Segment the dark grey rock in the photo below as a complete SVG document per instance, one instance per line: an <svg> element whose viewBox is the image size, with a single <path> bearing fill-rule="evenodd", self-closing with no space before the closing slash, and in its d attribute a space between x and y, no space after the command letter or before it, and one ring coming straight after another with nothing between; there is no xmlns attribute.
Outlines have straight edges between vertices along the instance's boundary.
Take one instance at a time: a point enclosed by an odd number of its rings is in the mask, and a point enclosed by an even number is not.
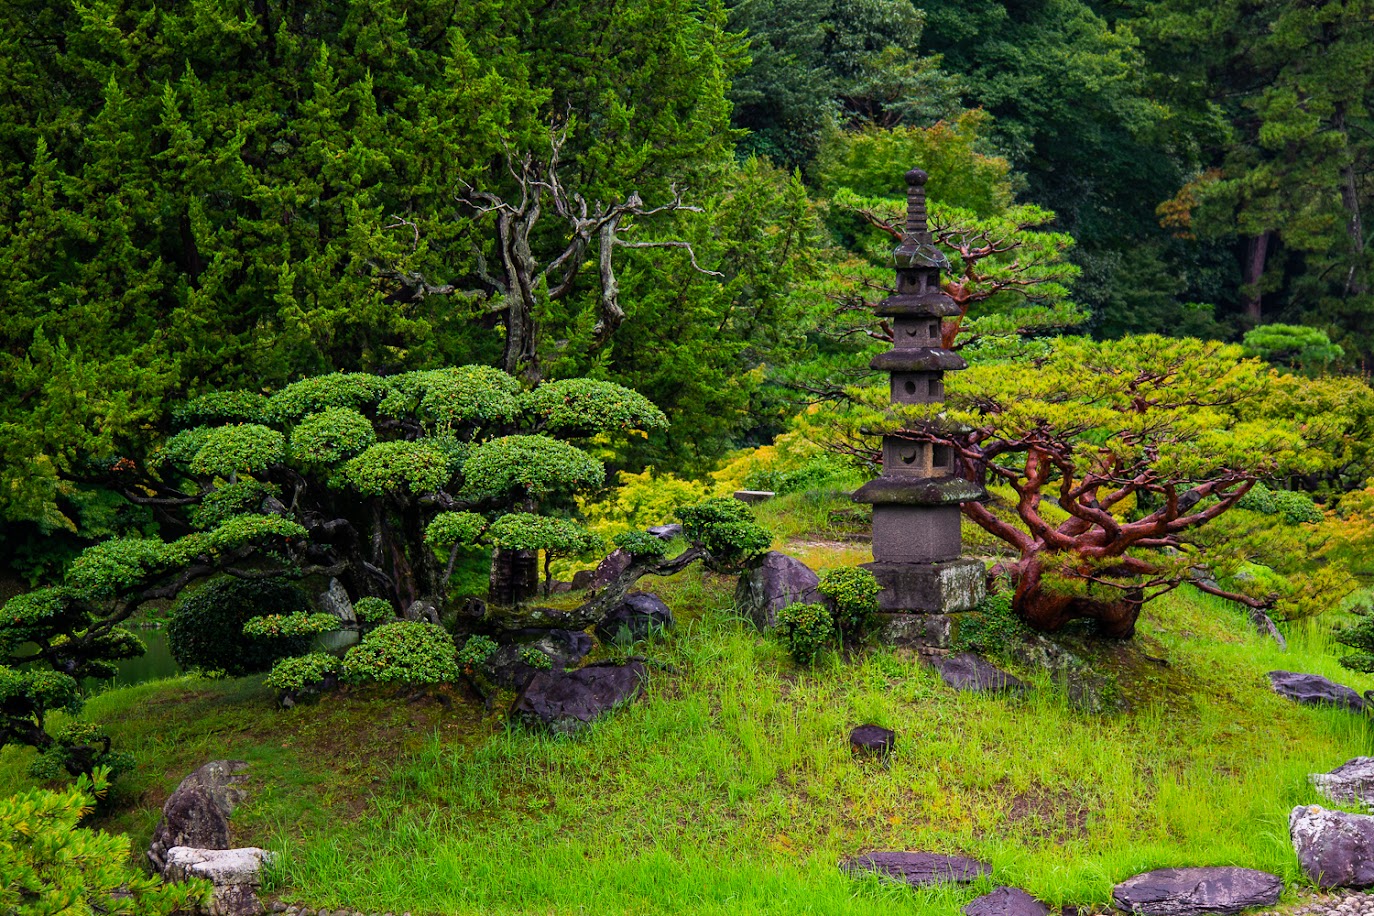
<svg viewBox="0 0 1374 916"><path fill-rule="evenodd" d="M207 763L185 778L164 804L161 818L154 831L147 855L159 873L166 867L168 850L179 846L214 850L230 848L229 816L245 795L241 786L246 777L240 775L247 766L247 762L219 760Z"/></svg>
<svg viewBox="0 0 1374 916"><path fill-rule="evenodd" d="M874 873L885 878L917 887L948 883L970 883L992 872L990 865L971 858L916 852L894 851L869 852L840 862L840 869L851 875Z"/></svg>
<svg viewBox="0 0 1374 916"><path fill-rule="evenodd" d="M592 639L586 632L563 629L527 629L511 633L512 642L502 643L484 666L494 682L503 688L520 689L540 670L524 662L521 656L526 649L538 651L548 657L552 664L551 670L559 671L578 663L590 653L594 644Z"/></svg>
<svg viewBox="0 0 1374 916"><path fill-rule="evenodd" d="M356 624L357 620L353 605L341 582L336 578L330 578L327 589L318 596L317 604L321 612L330 614L339 618L342 623L347 625Z"/></svg>
<svg viewBox="0 0 1374 916"><path fill-rule="evenodd" d="M735 499L748 504L756 504L774 498L776 495L775 491L749 490L737 490L733 495Z"/></svg>
<svg viewBox="0 0 1374 916"><path fill-rule="evenodd" d="M1355 691L1319 675L1282 671L1272 671L1267 674L1276 693L1303 705L1325 705L1340 706L1357 712L1365 710L1365 702Z"/></svg>
<svg viewBox="0 0 1374 916"><path fill-rule="evenodd" d="M1333 802L1362 804L1366 807L1374 807L1374 757L1356 757L1328 773L1320 774L1311 774L1309 778L1314 787L1325 797Z"/></svg>
<svg viewBox="0 0 1374 916"><path fill-rule="evenodd" d="M683 526L679 523L672 523L664 525L654 526L647 529L647 533L661 539L670 541L676 538L683 536L684 531Z"/></svg>
<svg viewBox="0 0 1374 916"><path fill-rule="evenodd" d="M1049 916L1049 910L1045 905L1024 891L1016 888L1002 886L985 895L978 897L963 908L964 916Z"/></svg>
<svg viewBox="0 0 1374 916"><path fill-rule="evenodd" d="M655 595L645 592L636 592L627 595L597 626L596 633L606 641L620 641L626 634L631 642L642 640L655 633L671 631L675 625L671 609Z"/></svg>
<svg viewBox="0 0 1374 916"><path fill-rule="evenodd" d="M973 653L965 652L950 656L929 658L928 662L940 675L947 686L963 692L989 693L1005 692L1021 694L1028 690L1028 685Z"/></svg>
<svg viewBox="0 0 1374 916"><path fill-rule="evenodd" d="M1314 805L1295 807L1290 814L1290 835L1300 866L1318 888L1348 887L1359 888L1374 886L1374 816L1333 811Z"/></svg>
<svg viewBox="0 0 1374 916"><path fill-rule="evenodd" d="M580 570L573 573L570 585L572 591L581 591L589 588L595 576L596 570Z"/></svg>
<svg viewBox="0 0 1374 916"><path fill-rule="evenodd" d="M437 603L433 600L426 598L415 600L401 614L402 619L409 621L419 621L440 624L440 617Z"/></svg>
<svg viewBox="0 0 1374 916"><path fill-rule="evenodd" d="M850 733L850 742L852 753L883 758L889 755L895 746L896 732L876 725L867 724L859 726Z"/></svg>
<svg viewBox="0 0 1374 916"><path fill-rule="evenodd" d="M1260 871L1236 867L1196 867L1192 868L1165 868L1137 875L1117 885L1113 891L1113 903L1122 911L1143 916L1193 916L1197 914L1233 914L1252 907L1274 905L1283 891L1283 883L1279 877Z"/></svg>
<svg viewBox="0 0 1374 916"><path fill-rule="evenodd" d="M587 587L590 591L599 591L615 579L630 566L632 559L631 553L623 549L617 549L602 560L595 570Z"/></svg>
<svg viewBox="0 0 1374 916"><path fill-rule="evenodd" d="M549 585L549 594L562 594L567 593L573 590L571 582L557 580L553 580Z"/></svg>
<svg viewBox="0 0 1374 916"><path fill-rule="evenodd" d="M572 672L544 671L535 674L515 702L511 710L512 717L531 725L562 733L572 732L613 708L634 698L640 692L647 673L644 662L633 660L623 665L609 664L590 665Z"/></svg>
<svg viewBox="0 0 1374 916"><path fill-rule="evenodd" d="M770 551L753 567L740 575L735 595L735 603L738 610L745 615L761 630L776 625L778 611L794 603L820 603L821 597L817 590L818 576L800 561L777 551Z"/></svg>

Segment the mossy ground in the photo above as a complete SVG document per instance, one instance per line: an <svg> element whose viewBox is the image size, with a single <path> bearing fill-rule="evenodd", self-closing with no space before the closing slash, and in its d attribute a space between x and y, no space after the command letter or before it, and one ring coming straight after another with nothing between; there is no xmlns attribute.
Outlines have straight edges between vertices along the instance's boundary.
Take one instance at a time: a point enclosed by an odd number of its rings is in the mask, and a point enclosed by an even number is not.
<svg viewBox="0 0 1374 916"><path fill-rule="evenodd" d="M137 755L138 771L124 777L101 824L130 834L132 850L146 847L161 802L182 776L209 758L243 758L252 764L252 799L233 816L238 839L282 852L274 890L286 899L324 906L430 914L699 913L950 914L979 889L918 892L844 878L834 866L845 855L878 847L973 854L993 862L995 882L1019 885L1054 904L1104 905L1113 883L1144 869L1172 865L1238 864L1276 872L1292 887L1300 883L1285 826L1292 805L1318 801L1306 777L1373 749L1367 720L1344 711L1297 707L1269 691L1265 671L1282 668L1326 674L1363 692L1374 678L1340 670L1322 621L1293 629L1287 653L1252 633L1232 607L1196 593L1179 592L1149 606L1135 644L1103 646L1091 659L1131 704L1128 712L1103 716L1077 711L1047 675L1020 670L1037 688L1024 701L954 694L913 657L876 648L799 670L772 640L755 632L733 614L729 580L693 571L672 581L642 583L673 605L680 625L673 637L637 650L661 662L643 699L572 738L548 738L516 728L460 690L419 697L387 690L350 691L281 711L259 678L219 681L183 678L114 691L92 699L88 714L108 723L119 747ZM833 530L796 524L788 548L817 566L864 560L867 547L838 540ZM888 766L853 759L846 744L849 728L869 721L898 730L898 747ZM0 752L0 794L23 786L29 751Z"/></svg>

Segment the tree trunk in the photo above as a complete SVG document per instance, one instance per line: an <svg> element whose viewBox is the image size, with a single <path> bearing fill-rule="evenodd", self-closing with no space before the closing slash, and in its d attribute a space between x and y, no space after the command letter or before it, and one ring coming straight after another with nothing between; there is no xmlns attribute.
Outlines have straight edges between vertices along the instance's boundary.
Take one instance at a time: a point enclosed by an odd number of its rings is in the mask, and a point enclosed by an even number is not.
<svg viewBox="0 0 1374 916"><path fill-rule="evenodd" d="M537 596L539 584L538 551L516 551L494 548L493 552L489 590L489 603L505 607L513 607Z"/></svg>
<svg viewBox="0 0 1374 916"><path fill-rule="evenodd" d="M1016 590L1013 597L1013 609L1031 628L1041 632L1056 632L1075 619L1087 619L1095 621L1099 635L1125 640L1133 636L1143 602L1143 595L1134 590L1122 591L1121 597L1108 600L1051 591L1043 584L1043 568L1039 558L1032 557L1022 561L1016 581Z"/></svg>
<svg viewBox="0 0 1374 916"><path fill-rule="evenodd" d="M1254 324L1258 325L1262 319L1262 302L1261 283L1263 276L1271 232L1266 230L1260 234L1247 239L1245 261L1243 267L1242 301L1247 315Z"/></svg>
<svg viewBox="0 0 1374 916"><path fill-rule="evenodd" d="M1345 118L1345 105L1337 104L1332 124L1342 136L1345 154L1340 173L1341 181L1340 193L1343 205L1347 212L1347 232L1351 245L1352 263L1347 273L1346 294L1362 295L1368 291L1365 260L1365 244L1362 217L1353 152L1350 147Z"/></svg>

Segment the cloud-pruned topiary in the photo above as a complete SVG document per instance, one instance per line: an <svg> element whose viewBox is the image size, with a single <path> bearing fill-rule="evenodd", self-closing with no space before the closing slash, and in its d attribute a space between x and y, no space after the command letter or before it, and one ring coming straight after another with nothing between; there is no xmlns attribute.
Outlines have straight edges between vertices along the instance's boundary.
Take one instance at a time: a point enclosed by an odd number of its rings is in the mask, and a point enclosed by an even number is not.
<svg viewBox="0 0 1374 916"><path fill-rule="evenodd" d="M270 466L281 462L285 454L285 438L281 432L259 424L243 424L211 428L199 442L199 447L189 463L190 469L195 473L207 476L228 478L239 473L260 474Z"/></svg>
<svg viewBox="0 0 1374 916"><path fill-rule="evenodd" d="M710 555L709 564L718 569L738 569L754 557L767 551L771 547L772 535L754 520L752 513L743 502L729 498L711 498L696 505L679 509L676 514L684 527L684 535L688 540L701 545Z"/></svg>
<svg viewBox="0 0 1374 916"><path fill-rule="evenodd" d="M317 652L283 659L276 663L264 681L266 685L287 694L294 694L313 689L318 689L332 678L336 678L343 673L343 661L331 655Z"/></svg>
<svg viewBox="0 0 1374 916"><path fill-rule="evenodd" d="M415 416L430 428L452 431L463 427L510 423L515 415L520 387L517 380L499 370L482 366L465 366L405 373L388 379L390 389L379 406L379 412L388 416Z"/></svg>
<svg viewBox="0 0 1374 916"><path fill-rule="evenodd" d="M653 558L659 558L666 557L668 552L668 543L660 538L643 531L633 531L618 535L613 539L614 545L636 557Z"/></svg>
<svg viewBox="0 0 1374 916"><path fill-rule="evenodd" d="M266 397L259 392L249 391L217 391L198 396L172 409L172 419L177 426L190 427L206 424L245 423L263 423L269 420Z"/></svg>
<svg viewBox="0 0 1374 916"><path fill-rule="evenodd" d="M476 513L465 511L439 513L428 525L425 532L426 542L436 549L445 549L460 545L469 545L476 544L489 525L487 519Z"/></svg>
<svg viewBox="0 0 1374 916"><path fill-rule="evenodd" d="M415 441L398 440L375 444L345 464L342 473L343 480L360 493L371 496L380 496L395 492L417 494L436 491L444 487L453 477L455 469L452 457L446 450L432 442L421 440Z"/></svg>
<svg viewBox="0 0 1374 916"><path fill-rule="evenodd" d="M456 658L456 647L450 635L441 626L417 621L399 621L380 626L363 637L362 641L347 652L344 659L345 675L354 682L374 681L384 683L402 683L414 685L432 685L456 680L460 674Z"/></svg>
<svg viewBox="0 0 1374 916"><path fill-rule="evenodd" d="M250 637L263 637L275 639L285 637L311 637L338 630L341 625L340 619L333 614L296 612L287 614L268 614L250 619L243 626L243 635Z"/></svg>
<svg viewBox="0 0 1374 916"><path fill-rule="evenodd" d="M388 386L383 378L364 373L345 373L341 372L308 378L288 385L268 399L267 406L268 415L273 421L282 422L296 420L329 408L350 408L356 410L374 404L386 394Z"/></svg>
<svg viewBox="0 0 1374 916"><path fill-rule="evenodd" d="M358 621L367 625L373 625L385 623L395 619L396 615L395 609L391 602L379 597L365 596L357 600L353 605L354 613Z"/></svg>
<svg viewBox="0 0 1374 916"><path fill-rule="evenodd" d="M327 465L351 458L365 451L375 443L377 438L371 421L355 410L343 407L333 407L305 417L292 429L289 443L290 455L294 460L310 465Z"/></svg>
<svg viewBox="0 0 1374 916"><path fill-rule="evenodd" d="M667 418L652 402L637 392L614 383L584 378L575 378L543 383L520 398L520 408L537 419L539 428L564 435L587 436L602 433L651 430L666 428Z"/></svg>
<svg viewBox="0 0 1374 916"><path fill-rule="evenodd" d="M568 443L542 435L514 435L487 441L473 450L464 468L467 481L465 492L471 499L516 499L526 497L538 499L602 485L605 478L605 469L601 462Z"/></svg>

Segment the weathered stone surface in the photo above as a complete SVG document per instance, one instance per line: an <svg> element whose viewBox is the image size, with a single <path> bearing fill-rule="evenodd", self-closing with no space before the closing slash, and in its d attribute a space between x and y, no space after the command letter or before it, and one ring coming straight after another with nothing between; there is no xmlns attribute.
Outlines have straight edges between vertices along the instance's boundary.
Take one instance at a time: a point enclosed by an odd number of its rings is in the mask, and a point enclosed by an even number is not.
<svg viewBox="0 0 1374 916"><path fill-rule="evenodd" d="M587 584L586 588L592 591L597 591L603 588L616 578L630 566L632 559L631 553L623 549L616 549L599 563ZM577 583L575 574L574 583Z"/></svg>
<svg viewBox="0 0 1374 916"><path fill-rule="evenodd" d="M850 739L851 751L857 754L882 758L887 756L895 746L896 732L879 726L869 724L859 726L851 732Z"/></svg>
<svg viewBox="0 0 1374 916"><path fill-rule="evenodd" d="M1237 867L1162 868L1136 876L1117 885L1113 891L1113 903L1122 911L1143 916L1193 916L1197 914L1234 914L1248 908L1276 904L1284 888L1281 879L1268 873Z"/></svg>
<svg viewBox="0 0 1374 916"><path fill-rule="evenodd" d="M168 850L166 867L163 871L164 880L180 882L193 878L207 879L213 886L213 895L209 908L209 916L259 916L266 911L255 893L261 882L261 869L264 862L270 861L272 854L260 848L252 847L216 850L177 846Z"/></svg>
<svg viewBox="0 0 1374 916"><path fill-rule="evenodd" d="M1282 671L1272 671L1267 674L1276 693L1304 705L1329 705L1345 707L1353 711L1363 711L1366 703L1355 691L1319 675Z"/></svg>
<svg viewBox="0 0 1374 916"><path fill-rule="evenodd" d="M879 610L887 612L949 613L974 609L985 597L986 573L983 563L976 560L952 560L944 563L919 564L874 562L862 565L872 572L883 589L879 596Z"/></svg>
<svg viewBox="0 0 1374 916"><path fill-rule="evenodd" d="M580 591L589 588L595 576L595 570L577 570L573 575L570 583L572 591Z"/></svg>
<svg viewBox="0 0 1374 916"><path fill-rule="evenodd" d="M421 621L436 624L441 624L439 610L436 602L432 599L424 598L412 602L401 614L402 619L409 621Z"/></svg>
<svg viewBox="0 0 1374 916"><path fill-rule="evenodd" d="M794 603L820 603L821 597L817 590L818 576L800 561L777 551L769 551L758 564L740 575L735 595L736 607L760 629L770 628L776 624L778 611Z"/></svg>
<svg viewBox="0 0 1374 916"><path fill-rule="evenodd" d="M1311 774L1309 778L1314 787L1325 797L1333 802L1362 804L1367 807L1374 807L1374 757L1356 757L1328 773Z"/></svg>
<svg viewBox="0 0 1374 916"><path fill-rule="evenodd" d="M875 873L886 878L918 887L946 883L970 883L992 872L988 864L966 857L902 851L880 851L852 857L841 862L839 868L852 875Z"/></svg>
<svg viewBox="0 0 1374 916"><path fill-rule="evenodd" d="M684 530L682 524L678 523L672 523L663 525L654 526L647 529L647 533L663 540L671 540L683 536Z"/></svg>
<svg viewBox="0 0 1374 916"><path fill-rule="evenodd" d="M320 594L317 599L317 604L322 612L338 617L343 624L356 624L357 620L353 605L341 582L336 578L331 578L325 591Z"/></svg>
<svg viewBox="0 0 1374 916"><path fill-rule="evenodd" d="M928 663L935 668L947 686L963 692L991 693L1004 692L1022 694L1028 689L1028 685L973 653L966 652L950 656L929 658Z"/></svg>
<svg viewBox="0 0 1374 916"><path fill-rule="evenodd" d="M609 664L590 665L572 672L543 671L536 674L525 687L511 709L511 716L532 725L547 728L556 732L572 732L616 706L634 698L640 691L647 674L645 666L641 661L633 660L623 665Z"/></svg>
<svg viewBox="0 0 1374 916"><path fill-rule="evenodd" d="M775 497L777 494L773 491L751 490L739 490L732 493L735 499L748 504L756 504Z"/></svg>
<svg viewBox="0 0 1374 916"><path fill-rule="evenodd" d="M220 760L207 763L185 778L164 804L161 819L155 829L147 856L159 872L166 867L168 850L177 846L207 849L226 849L230 846L229 816L244 797L242 772L247 766L246 762Z"/></svg>
<svg viewBox="0 0 1374 916"><path fill-rule="evenodd" d="M950 616L941 614L913 613L879 613L875 619L875 633L882 643L902 648L921 649L946 649L951 645L953 625Z"/></svg>
<svg viewBox="0 0 1374 916"><path fill-rule="evenodd" d="M1290 814L1290 835L1300 866L1318 888L1347 887L1360 888L1374 886L1374 816L1333 811L1314 805L1295 807Z"/></svg>
<svg viewBox="0 0 1374 916"><path fill-rule="evenodd" d="M1024 891L1016 888L1003 886L995 889L990 893L977 898L964 907L962 911L966 916L1049 916L1049 909L1042 903Z"/></svg>
<svg viewBox="0 0 1374 916"><path fill-rule="evenodd" d="M560 671L578 663L590 653L595 643L587 633L577 630L540 628L516 631L511 636L512 641L501 644L485 665L495 683L507 689L518 689L527 683L534 674L543 669L536 669L523 661L521 654L525 649L533 649L546 655L552 662L552 670Z"/></svg>
<svg viewBox="0 0 1374 916"><path fill-rule="evenodd" d="M642 640L655 633L670 632L675 625L671 609L655 595L645 592L629 593L597 626L596 631L604 640L617 641L626 633L631 642Z"/></svg>
<svg viewBox="0 0 1374 916"><path fill-rule="evenodd" d="M958 558L962 550L960 524L961 510L958 504L933 506L907 505L887 502L874 505L873 528L873 554L876 564L924 564L947 563Z"/></svg>

